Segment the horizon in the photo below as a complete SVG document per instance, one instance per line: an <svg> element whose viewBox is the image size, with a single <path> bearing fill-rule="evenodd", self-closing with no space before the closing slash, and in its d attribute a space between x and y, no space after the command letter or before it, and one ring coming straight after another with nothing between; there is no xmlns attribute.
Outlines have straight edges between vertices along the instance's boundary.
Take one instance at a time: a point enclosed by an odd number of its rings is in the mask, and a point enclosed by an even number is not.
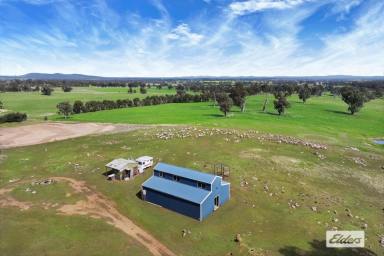
<svg viewBox="0 0 384 256"><path fill-rule="evenodd" d="M116 1L110 2L102 0L88 1L54 0L0 0L1 19L0 40L1 45L0 76L20 76L28 73L67 74L85 74L89 76L132 78L222 77L301 77L324 76L384 76L384 2L373 0L248 0L244 1L228 0L200 0L179 2L175 0Z"/></svg>
<svg viewBox="0 0 384 256"><path fill-rule="evenodd" d="M91 78L106 80L111 79L116 79L120 80L129 79L204 79L230 79L235 80L244 78L245 79L308 79L316 80L317 79L326 79L333 80L331 79L350 80L353 78L373 78L384 79L384 75L345 75L341 74L333 75L308 75L304 76L296 75L298 76L290 75L268 76L263 76L243 75L245 76L227 75L218 76L210 75L200 75L192 76L194 75L178 76L102 76L85 74L73 73L47 73L33 72L20 75L0 75L0 79L28 79L37 80L41 79L52 80L83 80L72 78L76 76L84 77L85 80L92 80ZM30 78L34 76L42 76L42 78ZM62 76L57 78L48 78L51 76Z"/></svg>

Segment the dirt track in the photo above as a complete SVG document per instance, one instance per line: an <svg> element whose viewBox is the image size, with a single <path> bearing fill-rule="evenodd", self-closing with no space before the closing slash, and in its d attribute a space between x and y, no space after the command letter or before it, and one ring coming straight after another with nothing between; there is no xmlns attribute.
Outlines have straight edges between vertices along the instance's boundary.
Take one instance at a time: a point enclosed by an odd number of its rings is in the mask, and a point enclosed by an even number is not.
<svg viewBox="0 0 384 256"><path fill-rule="evenodd" d="M0 149L9 148L39 144L83 136L91 134L105 133L109 132L130 131L147 127L146 126L134 125L122 125L87 123L40 123L38 124L27 125L21 126L0 128Z"/></svg>
<svg viewBox="0 0 384 256"><path fill-rule="evenodd" d="M116 209L114 204L100 193L92 190L85 182L65 177L53 177L51 178L57 181L65 181L72 187L75 192L85 195L86 199L73 204L69 204L63 205L57 209L57 214L74 215L87 215L91 217L104 220L109 224L119 229L143 245L155 256L175 256L175 254L150 234L135 224L129 219L123 215ZM8 194L17 184L23 182L17 182L6 188L0 189L0 207L16 207L22 210L26 210L33 206L31 203L25 202L19 202Z"/></svg>

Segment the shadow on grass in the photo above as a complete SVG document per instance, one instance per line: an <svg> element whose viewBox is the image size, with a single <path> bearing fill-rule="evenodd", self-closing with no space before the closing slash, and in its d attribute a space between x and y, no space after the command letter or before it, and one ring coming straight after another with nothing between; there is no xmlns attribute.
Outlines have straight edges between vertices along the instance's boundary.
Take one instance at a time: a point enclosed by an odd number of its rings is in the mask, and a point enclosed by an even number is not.
<svg viewBox="0 0 384 256"><path fill-rule="evenodd" d="M136 193L136 197L141 200L143 200L142 191L140 190Z"/></svg>
<svg viewBox="0 0 384 256"><path fill-rule="evenodd" d="M272 112L266 111L268 112L261 112L263 111L259 112L262 113L275 116L283 116L278 114L279 113Z"/></svg>
<svg viewBox="0 0 384 256"><path fill-rule="evenodd" d="M293 246L287 246L280 249L279 250L280 253L285 256L377 256L377 254L370 250L365 248L328 248L324 245L326 244L325 240L321 241L317 240L314 240L308 243L311 245L311 249L308 251L303 250Z"/></svg>
<svg viewBox="0 0 384 256"><path fill-rule="evenodd" d="M344 111L332 110L327 109L327 110L324 111L328 112L333 113L346 115L350 116L350 113Z"/></svg>
<svg viewBox="0 0 384 256"><path fill-rule="evenodd" d="M224 115L222 114L204 114L204 116L215 117L219 117L224 118Z"/></svg>

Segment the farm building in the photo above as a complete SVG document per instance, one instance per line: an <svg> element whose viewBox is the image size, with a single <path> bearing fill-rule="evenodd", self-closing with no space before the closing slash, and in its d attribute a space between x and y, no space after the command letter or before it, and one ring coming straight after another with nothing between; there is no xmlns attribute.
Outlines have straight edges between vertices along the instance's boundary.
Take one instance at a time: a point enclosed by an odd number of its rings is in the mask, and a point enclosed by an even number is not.
<svg viewBox="0 0 384 256"><path fill-rule="evenodd" d="M119 158L120 159L116 159L105 165L107 171L105 174L109 179L126 180L128 180L139 174L139 167L136 161Z"/></svg>
<svg viewBox="0 0 384 256"><path fill-rule="evenodd" d="M105 165L107 171L103 174L110 179L124 180L128 180L139 174L143 173L145 169L153 165L153 157L146 156L142 156L134 160L120 158L112 161Z"/></svg>
<svg viewBox="0 0 384 256"><path fill-rule="evenodd" d="M144 200L161 206L196 219L201 221L216 210L230 198L230 183L223 181L222 177L193 170L162 163L158 163L154 168L154 172L152 176L142 184L142 195Z"/></svg>

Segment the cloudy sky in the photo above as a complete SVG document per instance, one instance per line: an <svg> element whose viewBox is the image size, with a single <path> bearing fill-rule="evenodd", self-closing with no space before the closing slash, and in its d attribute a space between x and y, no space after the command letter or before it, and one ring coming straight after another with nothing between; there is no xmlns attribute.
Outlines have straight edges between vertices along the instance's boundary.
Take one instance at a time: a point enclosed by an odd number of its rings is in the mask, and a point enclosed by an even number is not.
<svg viewBox="0 0 384 256"><path fill-rule="evenodd" d="M174 76L221 75L236 76L245 75L262 76L285 75L384 75L384 0L159 0L0 0L0 75L18 75L31 72L62 73L77 73L108 76Z"/></svg>

